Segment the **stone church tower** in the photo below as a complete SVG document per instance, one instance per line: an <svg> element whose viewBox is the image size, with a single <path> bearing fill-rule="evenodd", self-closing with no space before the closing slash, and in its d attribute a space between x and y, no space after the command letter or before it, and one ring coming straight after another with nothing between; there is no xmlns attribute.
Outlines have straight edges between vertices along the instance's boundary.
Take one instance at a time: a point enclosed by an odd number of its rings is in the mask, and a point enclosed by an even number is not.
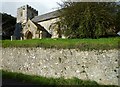
<svg viewBox="0 0 120 87"><path fill-rule="evenodd" d="M17 9L17 19L16 28L14 32L14 37L15 35L16 39L20 39L21 35L22 36L21 32L23 28L28 20L29 19L31 19L35 17L36 16L38 16L38 11L33 8L32 7L28 5L25 5Z"/></svg>
<svg viewBox="0 0 120 87"><path fill-rule="evenodd" d="M31 19L35 17L36 16L38 16L38 11L35 10L35 9L28 5L24 5L26 6L23 6L17 9L17 23L22 23L23 24L27 22L29 18L30 19Z"/></svg>

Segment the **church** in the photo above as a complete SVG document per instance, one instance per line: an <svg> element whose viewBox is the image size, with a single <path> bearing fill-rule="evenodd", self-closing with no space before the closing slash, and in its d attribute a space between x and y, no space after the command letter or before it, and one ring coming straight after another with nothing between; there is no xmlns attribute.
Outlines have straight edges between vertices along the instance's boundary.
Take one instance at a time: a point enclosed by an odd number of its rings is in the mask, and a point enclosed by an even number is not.
<svg viewBox="0 0 120 87"><path fill-rule="evenodd" d="M38 11L30 6L29 5L25 5L17 9L17 20L16 27L14 33L14 35L13 35L15 39L35 39L50 38L58 38L60 37L57 31L56 32L56 28L60 28L59 27L56 23L58 21L59 21L60 14L58 10L51 12L41 15L38 16ZM64 38L64 35L61 35L61 38Z"/></svg>

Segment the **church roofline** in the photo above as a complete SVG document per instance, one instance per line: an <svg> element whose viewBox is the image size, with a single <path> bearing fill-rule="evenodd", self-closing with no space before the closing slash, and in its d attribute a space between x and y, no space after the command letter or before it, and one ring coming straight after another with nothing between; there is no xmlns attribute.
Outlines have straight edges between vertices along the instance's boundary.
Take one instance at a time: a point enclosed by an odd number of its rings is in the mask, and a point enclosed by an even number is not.
<svg viewBox="0 0 120 87"><path fill-rule="evenodd" d="M30 6L31 5L25 4L27 5L24 5L18 8L19 9L26 7L24 8L28 7L26 8L31 9L35 12L38 13L38 11Z"/></svg>
<svg viewBox="0 0 120 87"><path fill-rule="evenodd" d="M32 21L37 22L47 21L48 20L60 17L60 12L59 11L61 10L55 10L57 11L50 12L42 15L36 16L32 19Z"/></svg>

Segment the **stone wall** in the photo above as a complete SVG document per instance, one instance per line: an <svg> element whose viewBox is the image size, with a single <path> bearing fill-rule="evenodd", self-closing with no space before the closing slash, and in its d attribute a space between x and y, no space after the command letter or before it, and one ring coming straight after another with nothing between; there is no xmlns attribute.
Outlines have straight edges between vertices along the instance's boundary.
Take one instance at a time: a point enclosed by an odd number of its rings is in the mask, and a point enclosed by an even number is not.
<svg viewBox="0 0 120 87"><path fill-rule="evenodd" d="M35 48L3 48L2 51L2 67L4 70L8 70L14 72L21 72L26 74L35 75L39 75L49 77L53 77L57 78L58 77L62 77L67 78L76 77L80 79L87 79L96 81L101 84L119 85L118 84L118 80L120 76L118 73L120 66L118 63L119 59L118 58L119 51L114 49L112 50L103 50L84 51L80 51L76 49L58 49L60 50L54 49Z"/></svg>

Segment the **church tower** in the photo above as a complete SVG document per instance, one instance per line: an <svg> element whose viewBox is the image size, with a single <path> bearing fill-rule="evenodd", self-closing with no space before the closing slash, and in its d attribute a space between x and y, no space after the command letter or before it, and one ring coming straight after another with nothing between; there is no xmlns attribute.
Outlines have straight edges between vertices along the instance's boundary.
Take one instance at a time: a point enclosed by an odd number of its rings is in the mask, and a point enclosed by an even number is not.
<svg viewBox="0 0 120 87"><path fill-rule="evenodd" d="M35 10L35 9L28 5L24 5L26 6L23 6L17 9L17 23L22 23L22 24L26 23L28 19L31 19L35 17L36 16L38 16L38 11Z"/></svg>
<svg viewBox="0 0 120 87"><path fill-rule="evenodd" d="M35 17L36 16L38 16L38 11L33 8L32 7L28 5L25 5L17 9L17 22L16 20L17 24L16 22L16 28L14 32L14 37L15 35L17 39L20 39L21 35L22 37L21 32L22 30L29 18L30 19L31 19Z"/></svg>

